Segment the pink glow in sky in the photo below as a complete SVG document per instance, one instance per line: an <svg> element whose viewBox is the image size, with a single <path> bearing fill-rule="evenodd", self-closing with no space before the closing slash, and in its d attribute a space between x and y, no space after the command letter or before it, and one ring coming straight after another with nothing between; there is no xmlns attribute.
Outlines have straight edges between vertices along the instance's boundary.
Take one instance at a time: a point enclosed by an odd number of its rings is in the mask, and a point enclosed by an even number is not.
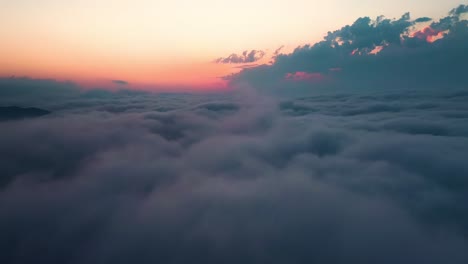
<svg viewBox="0 0 468 264"><path fill-rule="evenodd" d="M230 1L208 0L195 1L183 0L165 1L95 0L69 1L47 0L40 1L16 0L0 4L0 34L2 41L0 48L0 76L27 76L35 78L50 78L72 80L89 86L110 84L110 80L118 79L143 88L156 87L193 87L197 89L214 89L223 87L224 83L220 77L239 71L241 65L227 65L212 62L216 59L234 53L240 54L246 50L262 50L267 55L257 63L268 63L277 48L286 45L282 52L287 52L298 46L320 40L326 32L353 22L357 17L385 15L390 18L397 17L409 10L414 17L421 16L441 17L452 7L461 3L457 0L448 0L443 3L439 0L391 1L347 1L341 0L319 1L293 0L244 0ZM432 40L440 35L427 36Z"/></svg>

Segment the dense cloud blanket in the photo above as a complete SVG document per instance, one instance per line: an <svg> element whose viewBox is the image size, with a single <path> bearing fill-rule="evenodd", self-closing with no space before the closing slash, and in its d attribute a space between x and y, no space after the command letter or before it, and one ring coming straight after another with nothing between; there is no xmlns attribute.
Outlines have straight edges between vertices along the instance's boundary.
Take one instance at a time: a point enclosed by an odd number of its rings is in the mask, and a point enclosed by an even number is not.
<svg viewBox="0 0 468 264"><path fill-rule="evenodd" d="M310 96L293 99L270 98L250 92L204 95L92 91L62 95L60 100L35 101L35 106L50 110L53 114L33 119L0 122L0 263L468 263L468 209L465 202L468 197L468 94L465 90L431 93L400 91L389 92L347 93ZM2 98L9 103L32 100L22 95Z"/></svg>

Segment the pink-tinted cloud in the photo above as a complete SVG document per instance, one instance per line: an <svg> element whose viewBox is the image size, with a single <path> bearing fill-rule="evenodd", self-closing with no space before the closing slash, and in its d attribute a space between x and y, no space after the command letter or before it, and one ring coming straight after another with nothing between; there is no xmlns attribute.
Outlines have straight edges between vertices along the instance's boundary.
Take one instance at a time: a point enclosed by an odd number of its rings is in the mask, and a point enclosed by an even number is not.
<svg viewBox="0 0 468 264"><path fill-rule="evenodd" d="M447 32L433 29L433 28L429 26L421 30L415 32L411 34L411 36L412 38L416 38L427 41L428 43L432 43L438 40L443 38Z"/></svg>

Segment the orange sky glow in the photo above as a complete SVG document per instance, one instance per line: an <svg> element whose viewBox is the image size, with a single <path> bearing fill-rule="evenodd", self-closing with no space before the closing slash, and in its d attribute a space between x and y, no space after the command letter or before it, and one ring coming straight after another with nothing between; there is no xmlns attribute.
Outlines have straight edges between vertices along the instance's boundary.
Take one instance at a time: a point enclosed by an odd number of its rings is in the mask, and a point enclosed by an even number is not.
<svg viewBox="0 0 468 264"><path fill-rule="evenodd" d="M442 4L439 0L391 1L380 0L355 2L339 0L321 1L293 0L248 0L228 1L202 0L198 1L178 0L171 1L129 0L99 1L17 0L4 2L0 11L0 77L11 76L70 80L86 87L118 88L126 85L116 84L111 80L124 80L131 88L172 90L197 89L204 90L227 88L222 77L239 71L244 64L226 64L214 63L215 59L248 50L261 50L266 52L264 59L255 63L268 63L276 49L284 45L282 52L290 52L297 46L319 41L327 32L353 22L358 17L367 15L375 17L382 14L390 18L397 17L409 10L414 17L423 16L441 17L446 11L461 2L457 0L447 0ZM438 4L431 6L430 1Z"/></svg>

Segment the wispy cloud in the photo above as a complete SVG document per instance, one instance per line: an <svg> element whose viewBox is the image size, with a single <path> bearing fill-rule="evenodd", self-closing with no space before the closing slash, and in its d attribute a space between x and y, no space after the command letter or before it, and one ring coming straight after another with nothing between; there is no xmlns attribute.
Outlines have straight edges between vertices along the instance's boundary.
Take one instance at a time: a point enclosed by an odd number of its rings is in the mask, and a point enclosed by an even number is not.
<svg viewBox="0 0 468 264"><path fill-rule="evenodd" d="M265 52L261 50L253 50L249 51L245 50L242 54L237 54L233 53L227 57L221 57L215 60L216 63L232 64L251 63L255 62L261 59L265 56Z"/></svg>
<svg viewBox="0 0 468 264"><path fill-rule="evenodd" d="M121 80L112 80L113 83L121 85L128 85L129 83L127 81Z"/></svg>

